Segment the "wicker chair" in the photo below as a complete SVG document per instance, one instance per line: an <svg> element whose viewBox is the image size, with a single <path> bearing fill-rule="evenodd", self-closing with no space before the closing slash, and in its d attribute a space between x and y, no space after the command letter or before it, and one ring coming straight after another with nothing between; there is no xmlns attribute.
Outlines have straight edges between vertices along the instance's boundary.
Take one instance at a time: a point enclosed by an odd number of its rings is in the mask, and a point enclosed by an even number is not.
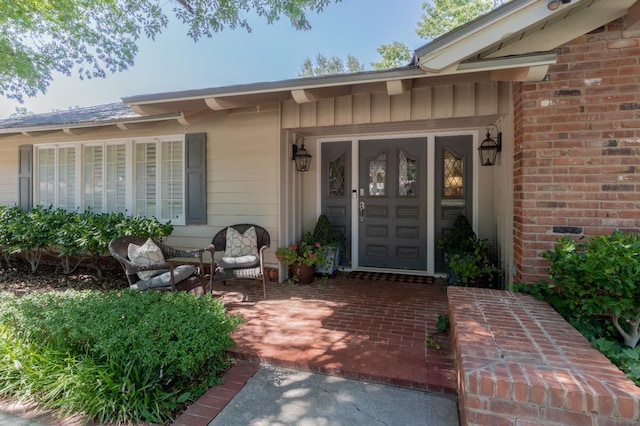
<svg viewBox="0 0 640 426"><path fill-rule="evenodd" d="M267 299L266 288L266 281L264 259L264 252L270 245L270 235L265 229L259 226L251 224L237 224L224 228L215 235L210 246L206 249L211 253L211 265L210 286L212 291L214 281L223 281L223 285L228 280L240 280L249 279L262 281L264 299ZM241 266L233 267L214 264L214 254L218 251L225 251L227 239L227 230L231 228L235 229L239 234L244 234L250 227L254 227L256 232L259 264L246 267Z"/></svg>
<svg viewBox="0 0 640 426"><path fill-rule="evenodd" d="M109 250L112 256L119 261L123 268L130 286L135 288L174 291L179 290L189 291L202 284L203 262L203 255L204 249L184 250L171 247L157 240L152 240L161 249L165 262L145 266L134 263L128 258L128 249L130 242L140 247L147 241L148 237L130 236L124 236L113 239L109 244ZM168 260L179 257L199 259L199 270L191 265L182 265L176 266ZM142 271L164 271L153 278L153 283L141 279L137 273Z"/></svg>

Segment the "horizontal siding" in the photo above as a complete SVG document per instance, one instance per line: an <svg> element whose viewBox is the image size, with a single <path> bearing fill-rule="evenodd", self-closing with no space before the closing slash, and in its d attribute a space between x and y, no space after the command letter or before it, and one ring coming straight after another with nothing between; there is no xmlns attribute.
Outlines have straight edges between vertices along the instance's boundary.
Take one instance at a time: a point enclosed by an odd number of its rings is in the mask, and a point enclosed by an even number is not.
<svg viewBox="0 0 640 426"><path fill-rule="evenodd" d="M207 225L174 226L174 232L167 240L168 244L184 248L202 248L209 245L214 235L223 227L238 223L253 223L265 227L271 235L272 247L266 254L267 265L276 266L275 249L277 245L279 215L279 168L280 142L279 109L263 107L258 114L255 109L230 113L219 113L207 112L194 117L186 131L190 133L207 132L207 205L208 221ZM17 180L18 146L24 144L83 141L185 133L185 128L176 122L140 125L133 130L118 130L115 126L97 129L82 136L71 136L58 132L36 137L20 135L0 138L0 204L15 204L17 200Z"/></svg>
<svg viewBox="0 0 640 426"><path fill-rule="evenodd" d="M0 205L15 205L18 200L18 147L22 144L27 144L31 142L25 142L23 138L19 137L5 137L0 139Z"/></svg>
<svg viewBox="0 0 640 426"><path fill-rule="evenodd" d="M225 226L241 223L251 223L264 227L270 233L272 244L265 256L268 265L276 267L275 249L278 243L279 203L279 171L280 139L279 112L275 110L266 111L228 114L213 123L208 131L207 172L208 198L208 227L210 231L207 236L193 235L191 240L204 241L208 244L216 233ZM203 228L197 230L204 232Z"/></svg>
<svg viewBox="0 0 640 426"><path fill-rule="evenodd" d="M282 128L288 129L342 125L404 122L408 121L479 116L494 114L505 111L499 111L499 92L501 83L492 81L470 82L462 82L446 85L428 86L422 81L417 81L411 91L391 96L375 87L376 91L359 93L300 104L290 100L282 104Z"/></svg>

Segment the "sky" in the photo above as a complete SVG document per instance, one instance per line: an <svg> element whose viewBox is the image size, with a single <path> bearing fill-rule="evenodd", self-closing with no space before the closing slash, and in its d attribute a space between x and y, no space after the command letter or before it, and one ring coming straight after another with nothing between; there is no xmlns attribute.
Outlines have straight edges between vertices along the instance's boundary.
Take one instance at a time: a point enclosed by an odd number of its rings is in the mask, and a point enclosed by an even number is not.
<svg viewBox="0 0 640 426"><path fill-rule="evenodd" d="M249 33L242 29L231 30L226 29L210 38L200 39L197 43L188 37L186 27L174 20L156 40L141 39L135 64L126 71L108 75L103 79L80 80L77 76L68 77L57 73L46 93L33 98L26 98L23 104L0 96L0 119L10 116L18 105L36 113L117 102L129 96L261 82L275 81L296 78L306 58L313 58L318 54L341 57L345 61L348 54L357 57L367 70L372 69L370 63L381 60L376 48L399 40L413 50L427 43L414 32L423 12L421 7L425 0L343 0L339 3L331 4L318 14L308 14L312 29L307 31L296 31L285 17L269 26L263 18L257 17L249 21L253 31Z"/></svg>

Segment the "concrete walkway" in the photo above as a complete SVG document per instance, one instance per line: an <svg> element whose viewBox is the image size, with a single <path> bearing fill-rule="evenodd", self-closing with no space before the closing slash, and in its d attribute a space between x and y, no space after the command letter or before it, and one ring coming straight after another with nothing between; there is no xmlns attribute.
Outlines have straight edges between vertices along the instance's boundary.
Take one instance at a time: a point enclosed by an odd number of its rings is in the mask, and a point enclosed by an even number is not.
<svg viewBox="0 0 640 426"><path fill-rule="evenodd" d="M208 426L260 426L277 425L316 426L333 425L356 426L389 425L410 426L455 426L459 425L456 401L454 397L329 376L276 367L262 366L258 371L214 419L210 422Z"/></svg>

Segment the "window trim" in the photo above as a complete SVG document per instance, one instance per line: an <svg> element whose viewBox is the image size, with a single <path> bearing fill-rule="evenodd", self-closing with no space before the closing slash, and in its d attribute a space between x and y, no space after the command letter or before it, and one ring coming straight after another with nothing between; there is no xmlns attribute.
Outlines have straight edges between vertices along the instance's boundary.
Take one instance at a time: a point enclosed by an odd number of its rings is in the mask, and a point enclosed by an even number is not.
<svg viewBox="0 0 640 426"><path fill-rule="evenodd" d="M33 204L38 205L40 204L38 187L40 183L38 154L41 149L55 149L55 199L57 205L59 197L58 155L59 149L71 147L75 148L76 168L76 209L82 209L85 204L84 189L85 158L84 160L85 147L98 146L103 146L103 173L102 177L104 189L106 187L107 145L125 145L125 172L127 177L125 184L125 204L126 214L135 215L136 186L135 181L135 145L141 143L156 143L158 147L158 154L156 160L157 171L156 176L157 187L156 196L156 217L162 222L170 221L176 225L185 225L187 213L186 196L185 160L186 156L186 134L169 134L157 136L91 140L74 142L44 143L33 145L33 180L32 184ZM162 210L161 156L163 142L177 142L181 142L182 150L182 214L175 218L161 218ZM103 207L107 207L107 191L102 192Z"/></svg>

